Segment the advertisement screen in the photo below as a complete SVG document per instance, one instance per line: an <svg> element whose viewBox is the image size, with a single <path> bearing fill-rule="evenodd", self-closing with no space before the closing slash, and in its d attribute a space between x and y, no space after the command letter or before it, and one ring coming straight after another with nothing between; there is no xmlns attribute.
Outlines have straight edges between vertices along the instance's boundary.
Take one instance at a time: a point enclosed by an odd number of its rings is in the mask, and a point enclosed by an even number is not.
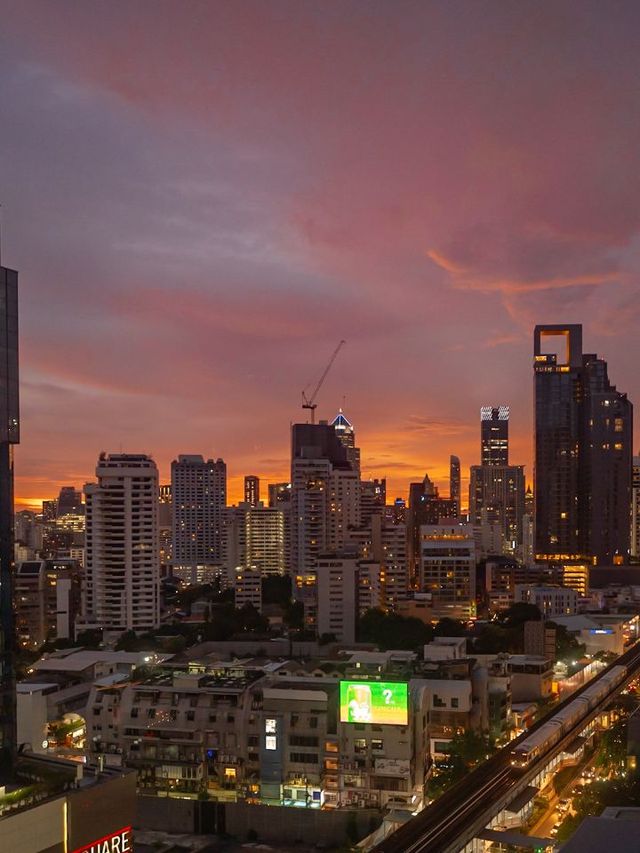
<svg viewBox="0 0 640 853"><path fill-rule="evenodd" d="M408 694L407 683L385 682L360 682L340 681L340 722L400 725L407 725L408 719Z"/></svg>

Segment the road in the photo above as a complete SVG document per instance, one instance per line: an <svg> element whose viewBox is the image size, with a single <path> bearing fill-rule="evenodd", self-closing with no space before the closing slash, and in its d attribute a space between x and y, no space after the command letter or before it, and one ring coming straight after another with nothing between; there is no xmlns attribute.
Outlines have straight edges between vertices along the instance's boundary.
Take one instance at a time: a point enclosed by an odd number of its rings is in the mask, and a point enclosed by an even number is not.
<svg viewBox="0 0 640 853"><path fill-rule="evenodd" d="M455 849L458 841L461 847L474 836L478 826L486 815L486 823L501 809L501 804L514 798L522 788L525 781L534 778L544 767L551 757L561 751L609 701L612 695L624 687L624 682L591 712L577 723L565 736L524 773L511 768L511 751L516 744L524 739L580 694L580 689L552 708L548 715L494 756L474 770L463 780L447 791L415 817L374 848L374 853L434 853ZM627 666L630 678L640 670L640 642L636 644L581 689L585 689L615 666Z"/></svg>

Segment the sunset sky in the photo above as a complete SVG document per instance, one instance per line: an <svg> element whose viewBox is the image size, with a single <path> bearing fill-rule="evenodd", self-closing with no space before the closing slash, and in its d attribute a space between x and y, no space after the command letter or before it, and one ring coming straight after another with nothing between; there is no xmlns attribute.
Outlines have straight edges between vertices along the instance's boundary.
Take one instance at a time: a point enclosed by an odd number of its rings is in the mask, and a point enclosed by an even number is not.
<svg viewBox="0 0 640 853"><path fill-rule="evenodd" d="M524 463L531 479L532 335L534 323L584 323L585 348L608 358L611 379L635 401L640 399L638 274L640 270L640 3L634 2L505 2L401 0L255 0L0 0L0 202L2 206L2 263L20 271L22 444L16 451L16 499L24 506L91 479L100 450L152 452L166 482L171 459L180 452L225 458L234 500L243 474L254 473L270 481L288 477L290 423L302 418L300 391L319 377L339 339L347 340L319 396L318 417L333 417L341 404L357 429L365 476L388 476L388 497L406 496L408 482L429 474L444 487L450 452L461 456L463 470L479 461L479 406L511 405L512 463Z"/></svg>

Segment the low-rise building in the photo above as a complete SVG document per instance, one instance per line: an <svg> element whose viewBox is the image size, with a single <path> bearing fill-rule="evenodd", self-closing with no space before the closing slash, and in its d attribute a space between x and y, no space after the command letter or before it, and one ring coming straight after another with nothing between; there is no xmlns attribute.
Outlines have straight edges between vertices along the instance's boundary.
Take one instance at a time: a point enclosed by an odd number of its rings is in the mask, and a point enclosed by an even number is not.
<svg viewBox="0 0 640 853"><path fill-rule="evenodd" d="M559 586L536 586L524 584L516 584L514 594L514 602L525 602L537 606L544 618L551 619L555 617L576 614L579 596L575 589Z"/></svg>
<svg viewBox="0 0 640 853"><path fill-rule="evenodd" d="M508 661L508 671L511 677L511 685L512 701L516 703L529 702L548 698L552 695L553 685L553 660L538 656L518 655L510 655Z"/></svg>
<svg viewBox="0 0 640 853"><path fill-rule="evenodd" d="M355 659L347 666L359 674L350 681L325 666L278 662L225 662L189 665L189 669L158 667L145 679L126 682L100 678L93 687L87 707L87 738L92 754L105 754L109 760L137 769L139 789L161 793L207 793L215 799L252 801L278 805L306 805L311 807L384 806L391 797L415 804L422 801L428 762L428 695L421 680L396 678L388 668L410 664L405 655L400 661L386 654L375 675L366 673ZM364 701L368 702L366 714L358 715Z"/></svg>
<svg viewBox="0 0 640 853"><path fill-rule="evenodd" d="M628 623L635 617L629 616L602 614L582 614L569 616L561 616L554 618L556 623L565 627L568 633L575 637L578 642L585 645L585 652L591 655L604 651L619 655L624 652Z"/></svg>
<svg viewBox="0 0 640 853"><path fill-rule="evenodd" d="M48 640L73 637L76 618L80 613L81 595L81 567L75 560L30 560L17 563L15 571L15 588L16 628L18 640L23 647L38 649Z"/></svg>

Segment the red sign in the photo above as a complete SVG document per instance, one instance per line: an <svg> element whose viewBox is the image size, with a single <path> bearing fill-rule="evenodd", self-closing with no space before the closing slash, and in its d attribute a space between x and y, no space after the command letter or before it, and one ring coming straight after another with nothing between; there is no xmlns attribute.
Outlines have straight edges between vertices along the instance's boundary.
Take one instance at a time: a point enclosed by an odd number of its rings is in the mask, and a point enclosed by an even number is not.
<svg viewBox="0 0 640 853"><path fill-rule="evenodd" d="M131 853L132 849L132 827L128 826L117 831L111 834L75 850L73 853Z"/></svg>

